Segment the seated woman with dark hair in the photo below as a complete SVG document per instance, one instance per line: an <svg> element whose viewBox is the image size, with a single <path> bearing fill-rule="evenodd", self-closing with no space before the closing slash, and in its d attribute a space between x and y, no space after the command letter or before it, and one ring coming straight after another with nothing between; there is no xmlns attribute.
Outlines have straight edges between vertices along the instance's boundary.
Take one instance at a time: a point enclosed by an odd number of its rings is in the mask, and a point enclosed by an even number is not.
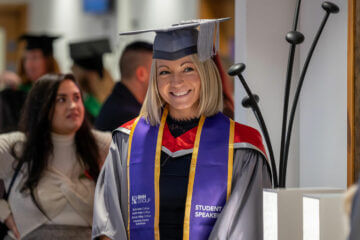
<svg viewBox="0 0 360 240"><path fill-rule="evenodd" d="M98 176L100 167L107 154L111 140L111 134L92 130L84 116L84 107L82 99L82 95L73 75L45 75L36 82L28 95L22 115L22 132L14 132L0 135L0 178L4 179L8 196L7 201L0 199L0 219L10 230L5 238L38 239L89 239L91 235L93 200L96 180ZM14 183L10 186L13 179Z"/></svg>

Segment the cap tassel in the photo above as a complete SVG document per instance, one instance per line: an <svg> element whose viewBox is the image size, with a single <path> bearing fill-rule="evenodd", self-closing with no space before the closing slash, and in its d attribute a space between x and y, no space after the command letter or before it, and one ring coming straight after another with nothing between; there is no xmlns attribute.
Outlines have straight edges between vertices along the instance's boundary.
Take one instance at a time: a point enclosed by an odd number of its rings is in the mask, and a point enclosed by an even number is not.
<svg viewBox="0 0 360 240"><path fill-rule="evenodd" d="M215 42L215 46L213 55L216 55L219 49L219 32L220 34L219 29L219 24L220 26L219 22L214 23L216 24L216 34L215 38L216 36Z"/></svg>
<svg viewBox="0 0 360 240"><path fill-rule="evenodd" d="M200 61L204 61L210 58L213 54L213 47L214 41L213 39L215 27L214 22L209 22L205 21L200 23L200 27L199 32L197 46L198 54Z"/></svg>

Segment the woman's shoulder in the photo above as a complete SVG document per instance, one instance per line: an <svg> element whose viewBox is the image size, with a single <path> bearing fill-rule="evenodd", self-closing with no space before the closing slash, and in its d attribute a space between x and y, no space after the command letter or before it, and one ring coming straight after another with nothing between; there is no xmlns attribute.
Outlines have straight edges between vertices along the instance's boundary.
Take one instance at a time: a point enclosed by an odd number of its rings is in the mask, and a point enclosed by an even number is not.
<svg viewBox="0 0 360 240"><path fill-rule="evenodd" d="M252 127L242 124L235 122L234 137L234 148L249 148L260 152L261 153L266 157L266 153L265 149L260 132L256 129Z"/></svg>
<svg viewBox="0 0 360 240"><path fill-rule="evenodd" d="M235 142L241 142L248 141L255 142L259 144L261 143L262 145L262 138L260 132L256 129L252 127L236 122L235 123L235 127L234 134Z"/></svg>
<svg viewBox="0 0 360 240"><path fill-rule="evenodd" d="M135 120L138 118L135 118L123 124L119 127L113 131L113 135L118 134L118 133L121 134L129 135L132 127L135 122Z"/></svg>
<svg viewBox="0 0 360 240"><path fill-rule="evenodd" d="M94 136L97 143L108 144L110 144L112 138L111 136L111 132L105 132L93 129L92 128L92 133Z"/></svg>

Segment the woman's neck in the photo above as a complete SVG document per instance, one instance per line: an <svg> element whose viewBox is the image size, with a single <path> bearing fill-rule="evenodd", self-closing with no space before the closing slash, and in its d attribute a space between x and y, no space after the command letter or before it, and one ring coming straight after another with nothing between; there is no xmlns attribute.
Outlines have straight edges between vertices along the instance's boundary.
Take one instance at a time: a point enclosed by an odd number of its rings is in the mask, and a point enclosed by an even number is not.
<svg viewBox="0 0 360 240"><path fill-rule="evenodd" d="M195 117L195 118L184 120L179 120L172 118L173 117L169 115L167 118L167 124L169 129L171 133L174 137L177 137L192 129L198 125L199 120L200 119Z"/></svg>
<svg viewBox="0 0 360 240"><path fill-rule="evenodd" d="M67 134L61 134L53 132L51 132L51 136L54 143L65 143L72 144L74 141L75 137L75 133Z"/></svg>
<svg viewBox="0 0 360 240"><path fill-rule="evenodd" d="M178 120L176 121L181 121L193 119L198 117L197 112L197 111L196 107L192 107L187 109L182 109L180 110L169 107L169 116L173 119Z"/></svg>

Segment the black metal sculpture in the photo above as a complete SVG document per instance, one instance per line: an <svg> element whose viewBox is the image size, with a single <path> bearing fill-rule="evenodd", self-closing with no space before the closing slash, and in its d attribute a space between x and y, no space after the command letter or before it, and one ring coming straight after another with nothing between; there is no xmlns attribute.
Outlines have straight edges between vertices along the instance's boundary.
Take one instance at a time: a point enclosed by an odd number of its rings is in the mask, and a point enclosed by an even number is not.
<svg viewBox="0 0 360 240"><path fill-rule="evenodd" d="M290 44L289 55L287 69L285 89L283 111L282 128L280 150L279 173L279 179L277 176L277 169L274 156L270 138L268 133L267 128L258 105L259 98L257 95L253 95L242 74L245 69L245 64L241 63L235 64L228 69L228 74L232 76L238 76L248 96L243 99L242 103L245 108L251 107L255 115L265 139L265 140L270 157L272 172L273 183L275 188L280 187L286 187L286 174L289 148L293 123L296 109L299 97L306 73L309 64L312 56L321 34L330 14L339 12L339 8L336 4L326 1L322 3L322 7L326 12L324 17L313 41L301 72L294 98L289 118L287 122L288 112L288 106L292 74L296 45L301 44L304 40L303 34L297 31L297 27L300 8L301 0L298 0L296 6L292 30L286 35L286 39Z"/></svg>

